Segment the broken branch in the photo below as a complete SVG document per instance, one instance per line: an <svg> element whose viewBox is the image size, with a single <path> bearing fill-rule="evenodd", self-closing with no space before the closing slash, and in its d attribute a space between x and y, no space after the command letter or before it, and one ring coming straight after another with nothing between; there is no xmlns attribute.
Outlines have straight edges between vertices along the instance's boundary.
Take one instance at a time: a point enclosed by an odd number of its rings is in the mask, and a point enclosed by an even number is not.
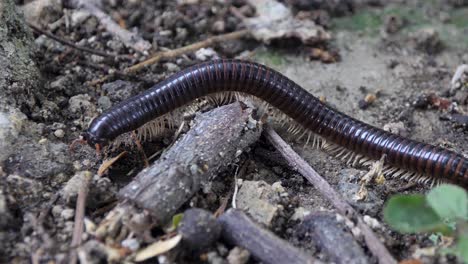
<svg viewBox="0 0 468 264"><path fill-rule="evenodd" d="M156 224L163 224L187 201L205 184L214 176L231 164L240 153L251 144L257 141L261 132L261 128L257 126L259 123L252 124L251 109L242 107L240 103L235 103L230 105L223 106L201 115L196 118L194 127L161 156L158 161L138 174L133 181L121 190L119 194L120 198L148 211L152 216Z"/></svg>
<svg viewBox="0 0 468 264"><path fill-rule="evenodd" d="M262 228L249 219L247 215L240 210L236 209L229 209L225 214L221 215L218 219L222 226L221 235L227 242L247 249L253 256L262 262L271 264L278 263L290 263L292 264L315 263L316 261L313 257L308 255L276 236L271 232Z"/></svg>

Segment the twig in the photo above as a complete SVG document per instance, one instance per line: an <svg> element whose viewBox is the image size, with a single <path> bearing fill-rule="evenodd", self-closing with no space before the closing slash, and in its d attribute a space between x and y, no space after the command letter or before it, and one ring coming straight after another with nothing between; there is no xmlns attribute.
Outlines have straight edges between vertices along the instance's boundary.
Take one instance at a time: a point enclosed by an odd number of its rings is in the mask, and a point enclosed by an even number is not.
<svg viewBox="0 0 468 264"><path fill-rule="evenodd" d="M111 54L97 50L95 50L77 45L74 43L70 41L61 38L32 24L28 23L28 26L38 33L42 34L58 42L71 47L78 50L89 53L97 55L104 57L109 57L113 58L118 56L119 55Z"/></svg>
<svg viewBox="0 0 468 264"><path fill-rule="evenodd" d="M105 27L108 32L118 37L126 46L131 48L137 51L142 52L149 50L151 48L151 44L136 34L122 28L107 14L102 11L102 10L89 0L75 0L70 2L71 5L76 8L83 8L97 18L101 24Z"/></svg>
<svg viewBox="0 0 468 264"><path fill-rule="evenodd" d="M247 30L242 30L224 34L210 37L202 41L191 44L177 49L160 52L156 53L150 58L144 61L129 67L120 72L122 75L126 74L135 73L145 68L158 62L163 59L169 59L191 52L198 50L202 48L210 46L214 44L237 39L241 38L247 35L250 32ZM112 75L107 75L91 82L90 85L96 85L104 82L108 80Z"/></svg>
<svg viewBox="0 0 468 264"><path fill-rule="evenodd" d="M77 261L77 256L76 251L77 247L81 244L82 240L82 236L84 224L85 209L86 205L86 201L89 189L88 189L92 176L91 172L87 172L85 175L83 184L82 184L78 194L76 205L74 223L74 227L71 245L70 260L70 264L75 264Z"/></svg>
<svg viewBox="0 0 468 264"><path fill-rule="evenodd" d="M360 229L362 233L367 246L374 256L378 258L379 263L384 264L393 264L397 263L396 261L377 237L365 223L352 206L349 205L329 184L278 135L271 127L267 127L264 131L265 135L268 140L282 155L288 162L291 167L303 175L333 206L337 209L339 213L354 221Z"/></svg>
<svg viewBox="0 0 468 264"><path fill-rule="evenodd" d="M350 263L361 264L368 264L369 262L368 257L361 246L347 229L344 224L337 219L335 212L315 212L305 217L294 232L299 237L304 237L304 243L312 243L323 253L327 256L327 261L338 264L346 264Z"/></svg>
<svg viewBox="0 0 468 264"><path fill-rule="evenodd" d="M186 53L195 51L205 47L213 45L217 43L237 39L242 37L248 34L249 30L242 30L233 32L216 36L210 37L202 41L191 44L187 46L172 50L157 53L150 58L140 63L134 65L124 70L125 73L131 73L136 72L148 66L156 63L162 59L175 58L173 57L179 56Z"/></svg>
<svg viewBox="0 0 468 264"><path fill-rule="evenodd" d="M194 126L170 148L153 164L148 168L140 172L127 186L120 190L119 195L121 203L130 202L136 205L152 215L153 222L158 225L166 223L175 212L215 175L232 163L238 152L243 150L258 139L261 133L261 127L247 130L246 123L251 117L252 109L248 108L243 109L242 104L235 103L214 109L195 118Z"/></svg>
<svg viewBox="0 0 468 264"><path fill-rule="evenodd" d="M262 228L249 219L245 213L237 209L230 209L218 218L218 222L221 223L222 229L221 235L227 242L244 248L251 252L253 256L261 261L261 262L273 264L288 263L294 264L317 263L317 261L312 257L283 240L268 230Z"/></svg>

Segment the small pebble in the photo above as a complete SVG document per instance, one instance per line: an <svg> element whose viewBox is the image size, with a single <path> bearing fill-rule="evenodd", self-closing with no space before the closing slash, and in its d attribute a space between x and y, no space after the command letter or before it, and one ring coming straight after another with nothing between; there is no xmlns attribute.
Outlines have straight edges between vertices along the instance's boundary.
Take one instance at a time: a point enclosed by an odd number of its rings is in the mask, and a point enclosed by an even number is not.
<svg viewBox="0 0 468 264"><path fill-rule="evenodd" d="M373 229L376 229L381 227L381 226L378 220L369 216L370 215L364 215L363 220L365 223Z"/></svg>
<svg viewBox="0 0 468 264"><path fill-rule="evenodd" d="M219 20L215 22L214 23L212 27L212 31L215 33L222 33L224 32L226 27L225 26L225 22L223 20Z"/></svg>
<svg viewBox="0 0 468 264"><path fill-rule="evenodd" d="M364 110L368 108L368 107L374 103L377 98L377 96L376 95L372 93L368 93L365 97L365 98L359 101L358 104L359 108Z"/></svg>
<svg viewBox="0 0 468 264"><path fill-rule="evenodd" d="M60 215L64 220L71 220L74 216L74 210L69 208L62 210L62 213L61 211Z"/></svg>
<svg viewBox="0 0 468 264"><path fill-rule="evenodd" d="M250 254L248 250L238 247L234 247L229 253L228 257L227 258L229 264L243 264L247 263L250 257Z"/></svg>
<svg viewBox="0 0 468 264"><path fill-rule="evenodd" d="M54 135L58 138L63 138L65 134L64 130L60 129L56 129L58 130L54 131Z"/></svg>
<svg viewBox="0 0 468 264"><path fill-rule="evenodd" d="M130 238L122 241L121 244L122 246L128 248L133 251L135 251L140 248L140 244L138 240L134 238Z"/></svg>
<svg viewBox="0 0 468 264"><path fill-rule="evenodd" d="M101 96L100 98L99 96L98 103L99 107L100 107L104 110L105 110L111 107L112 105L112 103L109 97L107 96Z"/></svg>
<svg viewBox="0 0 468 264"><path fill-rule="evenodd" d="M185 246L190 250L196 251L200 251L208 248L218 240L221 231L221 227L211 212L201 209L196 208L192 208L185 211L183 218L178 228L179 233L182 234L182 241Z"/></svg>

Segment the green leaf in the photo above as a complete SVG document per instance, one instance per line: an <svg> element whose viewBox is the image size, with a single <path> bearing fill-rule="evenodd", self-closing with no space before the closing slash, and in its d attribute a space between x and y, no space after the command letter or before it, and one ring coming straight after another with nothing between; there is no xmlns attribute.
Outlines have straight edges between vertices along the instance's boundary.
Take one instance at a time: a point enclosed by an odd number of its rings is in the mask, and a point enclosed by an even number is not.
<svg viewBox="0 0 468 264"><path fill-rule="evenodd" d="M183 218L183 213L181 213L174 215L172 218L172 226L174 229L178 229L177 228L182 220Z"/></svg>
<svg viewBox="0 0 468 264"><path fill-rule="evenodd" d="M411 195L395 195L390 199L384 209L384 217L387 223L394 229L400 232L404 233L427 232L431 231L434 232L449 233L450 231L436 212L428 205L424 196L419 194L415 194Z"/></svg>
<svg viewBox="0 0 468 264"><path fill-rule="evenodd" d="M427 202L440 217L447 220L468 219L468 195L466 191L462 188L457 186L448 184L444 184L433 189L427 195Z"/></svg>
<svg viewBox="0 0 468 264"><path fill-rule="evenodd" d="M464 263L468 263L468 236L466 233L465 236L461 236L458 238L457 245L458 256L462 259Z"/></svg>

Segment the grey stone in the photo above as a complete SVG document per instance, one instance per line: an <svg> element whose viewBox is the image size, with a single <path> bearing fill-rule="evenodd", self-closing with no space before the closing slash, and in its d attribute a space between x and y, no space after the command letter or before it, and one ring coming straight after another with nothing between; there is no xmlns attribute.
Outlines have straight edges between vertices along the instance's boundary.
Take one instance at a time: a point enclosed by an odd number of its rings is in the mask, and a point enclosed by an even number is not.
<svg viewBox="0 0 468 264"><path fill-rule="evenodd" d="M14 143L16 142L19 135L22 131L25 121L27 118L23 113L18 110L14 108L10 108L4 111L0 111L0 163L2 163L13 153L14 149Z"/></svg>
<svg viewBox="0 0 468 264"><path fill-rule="evenodd" d="M250 257L250 252L245 249L238 247L234 247L229 253L228 257L227 258L229 264L243 264L247 263Z"/></svg>
<svg viewBox="0 0 468 264"><path fill-rule="evenodd" d="M237 195L236 201L238 209L242 209L245 211L254 219L258 222L269 226L271 225L278 212L279 207L278 204L279 200L279 196L277 192L272 188L272 186L263 181L244 181L241 186Z"/></svg>
<svg viewBox="0 0 468 264"><path fill-rule="evenodd" d="M105 110L111 107L112 105L112 103L109 97L107 96L102 96L98 99L98 103L99 107L103 109L104 110Z"/></svg>
<svg viewBox="0 0 468 264"><path fill-rule="evenodd" d="M191 250L198 251L205 249L209 247L218 240L221 232L221 226L211 212L201 209L196 208L192 208L184 212L184 215L178 230L181 235L182 233L182 240L184 245Z"/></svg>
<svg viewBox="0 0 468 264"><path fill-rule="evenodd" d="M5 168L6 171L14 172L20 175L23 175L30 178L43 179L53 176L60 173L67 173L71 168L71 160L69 156L69 150L68 145L60 142L59 143L51 142L47 140L41 141L41 143L35 142L31 144L30 139L22 137L18 145L21 144L21 148L16 150L9 158Z"/></svg>
<svg viewBox="0 0 468 264"><path fill-rule="evenodd" d="M103 85L102 88L108 97L110 98L112 102L119 102L130 97L134 95L138 92L138 88L139 88L137 85L130 82L120 80L116 80L116 81L109 83Z"/></svg>

